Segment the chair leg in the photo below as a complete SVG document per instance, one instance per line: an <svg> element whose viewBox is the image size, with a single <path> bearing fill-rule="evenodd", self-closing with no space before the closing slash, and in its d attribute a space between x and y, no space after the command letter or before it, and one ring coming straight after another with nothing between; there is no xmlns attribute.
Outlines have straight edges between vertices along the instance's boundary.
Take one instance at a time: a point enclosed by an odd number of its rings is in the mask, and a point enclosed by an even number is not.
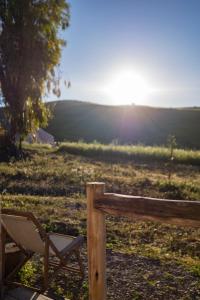
<svg viewBox="0 0 200 300"><path fill-rule="evenodd" d="M75 254L77 258L80 270L80 272L83 279L84 277L84 268L82 259L80 254L80 250L76 250L75 253Z"/></svg>
<svg viewBox="0 0 200 300"><path fill-rule="evenodd" d="M6 279L5 277L5 282L9 281L21 268L25 265L27 261L31 259L32 255L33 254L26 254L26 257L25 255L23 259L22 257L22 259L18 264L12 271L9 275L7 275Z"/></svg>
<svg viewBox="0 0 200 300"><path fill-rule="evenodd" d="M3 299L4 289L5 272L5 247L6 233L4 228L0 223L0 299Z"/></svg>
<svg viewBox="0 0 200 300"><path fill-rule="evenodd" d="M43 291L47 290L49 282L48 280L49 266L49 245L48 238L45 243L45 247L44 262L44 278L43 287L42 291L45 292Z"/></svg>

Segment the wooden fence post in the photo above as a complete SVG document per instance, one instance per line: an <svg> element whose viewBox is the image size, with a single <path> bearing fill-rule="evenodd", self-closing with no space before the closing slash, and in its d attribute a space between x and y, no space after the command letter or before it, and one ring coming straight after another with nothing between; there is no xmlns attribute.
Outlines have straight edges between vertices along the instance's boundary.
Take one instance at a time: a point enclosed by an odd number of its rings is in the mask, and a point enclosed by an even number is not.
<svg viewBox="0 0 200 300"><path fill-rule="evenodd" d="M5 231L1 224L1 207L0 209L0 299L4 298L3 297L3 294L4 290L3 283L5 272L5 235Z"/></svg>
<svg viewBox="0 0 200 300"><path fill-rule="evenodd" d="M97 195L99 196L104 194L105 184L96 182L92 183L88 183L87 186L87 237L88 257L88 261L89 293L89 300L106 300L106 238L105 217L104 213L94 208L94 200Z"/></svg>

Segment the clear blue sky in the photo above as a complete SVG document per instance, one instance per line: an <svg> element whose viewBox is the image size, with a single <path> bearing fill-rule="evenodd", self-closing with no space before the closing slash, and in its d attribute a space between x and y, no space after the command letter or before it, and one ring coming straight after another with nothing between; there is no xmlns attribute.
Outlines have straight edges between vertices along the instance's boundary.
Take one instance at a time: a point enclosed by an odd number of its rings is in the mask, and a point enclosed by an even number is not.
<svg viewBox="0 0 200 300"><path fill-rule="evenodd" d="M143 99L136 99L134 93L127 96L133 99L124 99L124 103L131 102L138 104L145 104L153 106L165 106L169 107L176 106L200 106L200 0L75 0L71 2L71 26L63 35L68 43L62 54L61 69L63 78L71 81L72 87L68 89L62 88L61 99L74 99L105 104L115 104L113 97L119 90L113 91L112 96L104 90L111 85L114 90L117 83L117 76L127 70L139 76L154 90ZM124 84L124 78L122 78L122 92ZM55 96L48 96L53 100Z"/></svg>

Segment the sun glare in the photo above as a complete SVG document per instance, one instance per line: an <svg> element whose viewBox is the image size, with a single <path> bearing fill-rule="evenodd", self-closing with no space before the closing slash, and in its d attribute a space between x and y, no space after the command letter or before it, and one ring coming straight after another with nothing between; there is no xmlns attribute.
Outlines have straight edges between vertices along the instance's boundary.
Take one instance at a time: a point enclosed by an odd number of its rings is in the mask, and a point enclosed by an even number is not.
<svg viewBox="0 0 200 300"><path fill-rule="evenodd" d="M148 102L148 97L151 93L153 90L151 87L145 80L142 76L131 71L122 71L124 72L120 72L112 78L110 82L106 88L106 92L110 98L112 102L112 104L118 105L131 104L143 104Z"/></svg>

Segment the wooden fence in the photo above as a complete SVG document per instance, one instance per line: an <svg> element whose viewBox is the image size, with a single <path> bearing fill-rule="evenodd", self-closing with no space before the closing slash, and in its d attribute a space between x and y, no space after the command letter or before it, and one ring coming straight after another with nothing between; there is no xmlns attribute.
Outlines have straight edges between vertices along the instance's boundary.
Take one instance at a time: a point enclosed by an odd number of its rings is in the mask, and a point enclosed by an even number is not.
<svg viewBox="0 0 200 300"><path fill-rule="evenodd" d="M186 226L199 227L200 225L200 201L171 200L122 195L110 193L105 193L105 183L87 183L87 229L88 257L89 279L89 296L90 300L106 300L106 232L105 215L106 213L117 216L126 216L141 220L147 220L160 221L166 223Z"/></svg>

